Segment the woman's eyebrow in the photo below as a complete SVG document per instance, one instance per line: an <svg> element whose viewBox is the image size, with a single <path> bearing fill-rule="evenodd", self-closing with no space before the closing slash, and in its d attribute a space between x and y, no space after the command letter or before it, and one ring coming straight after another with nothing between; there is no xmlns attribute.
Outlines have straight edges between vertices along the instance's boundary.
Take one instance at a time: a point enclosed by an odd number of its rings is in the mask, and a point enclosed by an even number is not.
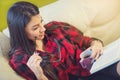
<svg viewBox="0 0 120 80"><path fill-rule="evenodd" d="M39 26L39 24L36 24L31 27L34 27Z"/></svg>

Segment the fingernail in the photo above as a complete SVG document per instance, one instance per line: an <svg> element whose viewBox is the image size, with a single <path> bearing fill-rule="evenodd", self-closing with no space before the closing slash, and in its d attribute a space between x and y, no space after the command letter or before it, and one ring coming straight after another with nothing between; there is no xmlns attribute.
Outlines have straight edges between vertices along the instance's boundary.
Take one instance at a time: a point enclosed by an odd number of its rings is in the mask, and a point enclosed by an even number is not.
<svg viewBox="0 0 120 80"><path fill-rule="evenodd" d="M93 62L96 62L96 60L95 58Z"/></svg>
<svg viewBox="0 0 120 80"><path fill-rule="evenodd" d="M92 63L96 62L96 60L95 58L92 62L91 60L91 64L94 64Z"/></svg>
<svg viewBox="0 0 120 80"><path fill-rule="evenodd" d="M90 55L90 60L92 60L93 59Z"/></svg>
<svg viewBox="0 0 120 80"><path fill-rule="evenodd" d="M92 51L92 49L89 50Z"/></svg>

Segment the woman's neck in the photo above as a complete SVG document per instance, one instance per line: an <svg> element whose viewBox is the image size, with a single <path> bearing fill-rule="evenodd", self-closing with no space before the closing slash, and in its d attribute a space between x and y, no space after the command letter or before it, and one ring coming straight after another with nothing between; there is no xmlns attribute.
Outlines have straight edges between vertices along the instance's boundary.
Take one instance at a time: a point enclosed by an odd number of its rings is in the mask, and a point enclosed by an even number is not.
<svg viewBox="0 0 120 80"><path fill-rule="evenodd" d="M36 50L45 51L44 49L44 45L42 40L36 40Z"/></svg>

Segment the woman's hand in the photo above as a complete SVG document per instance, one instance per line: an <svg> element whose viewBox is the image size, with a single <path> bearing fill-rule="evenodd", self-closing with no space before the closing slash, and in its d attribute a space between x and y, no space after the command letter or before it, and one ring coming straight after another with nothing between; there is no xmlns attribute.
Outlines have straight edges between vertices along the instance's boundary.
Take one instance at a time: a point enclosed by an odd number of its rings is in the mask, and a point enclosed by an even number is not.
<svg viewBox="0 0 120 80"><path fill-rule="evenodd" d="M98 40L95 40L91 43L90 50L92 50L92 52L91 57L95 60L97 60L103 52L103 43L102 42Z"/></svg>
<svg viewBox="0 0 120 80"><path fill-rule="evenodd" d="M38 54L34 53L29 59L27 63L27 66L33 71L36 76L38 80L48 80L46 76L45 76L41 67L40 64L42 61L42 59Z"/></svg>

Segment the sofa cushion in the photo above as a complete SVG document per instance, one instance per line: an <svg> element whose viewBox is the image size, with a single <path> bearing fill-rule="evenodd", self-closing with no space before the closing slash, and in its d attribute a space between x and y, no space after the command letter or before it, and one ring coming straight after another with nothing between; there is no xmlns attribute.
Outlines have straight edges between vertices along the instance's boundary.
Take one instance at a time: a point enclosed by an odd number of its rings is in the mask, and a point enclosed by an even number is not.
<svg viewBox="0 0 120 80"><path fill-rule="evenodd" d="M0 56L2 54L1 45L0 46Z"/></svg>
<svg viewBox="0 0 120 80"><path fill-rule="evenodd" d="M8 62L9 61L5 59L4 56L1 55L1 52L0 55L0 80L26 80L16 74L9 65Z"/></svg>
<svg viewBox="0 0 120 80"><path fill-rule="evenodd" d="M60 0L56 2L49 5L43 7L39 9L40 13L41 17L42 15L43 21L44 24L49 22L50 21L60 21L67 22L74 25L75 26L83 32L84 32L90 23L87 16L82 4L81 5L81 0Z"/></svg>
<svg viewBox="0 0 120 80"><path fill-rule="evenodd" d="M8 37L10 37L9 31L8 28L9 27L5 28L2 32Z"/></svg>
<svg viewBox="0 0 120 80"><path fill-rule="evenodd" d="M9 38L1 32L0 33L0 46L2 55L7 59L8 59L8 52L10 51L10 47Z"/></svg>

